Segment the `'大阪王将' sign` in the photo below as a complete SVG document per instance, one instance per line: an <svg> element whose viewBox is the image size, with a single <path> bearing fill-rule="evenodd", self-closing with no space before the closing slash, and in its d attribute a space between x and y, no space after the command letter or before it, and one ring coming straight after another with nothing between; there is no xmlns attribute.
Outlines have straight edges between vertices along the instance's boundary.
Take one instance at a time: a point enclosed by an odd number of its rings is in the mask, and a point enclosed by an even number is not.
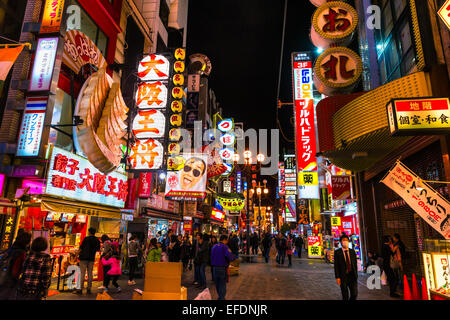
<svg viewBox="0 0 450 320"><path fill-rule="evenodd" d="M408 205L432 227L447 239L450 239L450 203L421 179L402 163L399 160L395 165L381 181L383 183L394 191L403 198Z"/></svg>
<svg viewBox="0 0 450 320"><path fill-rule="evenodd" d="M449 98L414 98L410 99L392 99L387 105L388 122L391 135L426 135L448 133L450 129L450 105Z"/></svg>

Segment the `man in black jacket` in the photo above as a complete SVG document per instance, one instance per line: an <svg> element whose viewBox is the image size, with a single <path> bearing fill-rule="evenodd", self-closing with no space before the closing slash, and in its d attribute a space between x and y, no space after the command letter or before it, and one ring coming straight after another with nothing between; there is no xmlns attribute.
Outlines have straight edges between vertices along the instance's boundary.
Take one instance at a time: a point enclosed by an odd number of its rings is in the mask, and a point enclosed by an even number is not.
<svg viewBox="0 0 450 320"><path fill-rule="evenodd" d="M299 258L301 258L303 244L303 240L301 236L299 235L297 238L296 236L295 245L298 257Z"/></svg>
<svg viewBox="0 0 450 320"><path fill-rule="evenodd" d="M264 256L266 264L267 262L268 264L269 260L270 249L272 245L272 238L270 234L268 233L266 233L263 240L262 239L262 243L264 250L263 254Z"/></svg>
<svg viewBox="0 0 450 320"><path fill-rule="evenodd" d="M209 238L207 234L202 234L204 235L200 237L199 242L199 247L197 255L194 259L194 261L199 268L199 284L197 287L202 289L202 290L206 288L206 273L205 275L206 270L205 270L210 258L209 255Z"/></svg>
<svg viewBox="0 0 450 320"><path fill-rule="evenodd" d="M357 279L358 275L357 268L356 254L354 250L349 248L349 237L345 234L340 237L341 247L334 252L334 267L336 280L337 284L341 287L342 296L343 300L349 300L349 290L350 292L350 300L356 300L357 296Z"/></svg>
<svg viewBox="0 0 450 320"><path fill-rule="evenodd" d="M85 237L82 242L79 249L80 270L81 276L80 290L75 291L77 294L81 294L84 287L85 276L86 270L88 275L87 294L91 293L93 274L93 269L95 258L96 252L100 250L100 241L95 237L96 229L94 228L89 228L88 232L89 236Z"/></svg>

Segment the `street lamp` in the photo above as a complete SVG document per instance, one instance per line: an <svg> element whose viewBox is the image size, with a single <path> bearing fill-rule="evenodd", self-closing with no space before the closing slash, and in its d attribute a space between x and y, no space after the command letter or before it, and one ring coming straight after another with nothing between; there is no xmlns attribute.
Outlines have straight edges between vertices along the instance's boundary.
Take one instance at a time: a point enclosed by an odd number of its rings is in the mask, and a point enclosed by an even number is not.
<svg viewBox="0 0 450 320"><path fill-rule="evenodd" d="M244 152L245 165L251 164L251 159L252 155L251 151L248 150Z"/></svg>
<svg viewBox="0 0 450 320"><path fill-rule="evenodd" d="M261 163L265 160L265 156L264 155L260 153L260 154L257 155L257 160L260 164Z"/></svg>
<svg viewBox="0 0 450 320"><path fill-rule="evenodd" d="M259 186L256 190L258 196L262 195L261 194L262 189L261 189Z"/></svg>

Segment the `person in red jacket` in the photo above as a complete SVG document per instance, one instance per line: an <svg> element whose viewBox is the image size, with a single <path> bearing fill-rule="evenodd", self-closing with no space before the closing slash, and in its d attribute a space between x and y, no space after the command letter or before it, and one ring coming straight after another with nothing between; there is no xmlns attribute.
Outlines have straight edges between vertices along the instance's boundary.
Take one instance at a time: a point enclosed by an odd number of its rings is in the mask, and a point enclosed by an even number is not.
<svg viewBox="0 0 450 320"><path fill-rule="evenodd" d="M117 290L117 292L121 292L121 289L117 282L121 274L120 257L116 255L114 255L108 259L107 257L103 257L101 261L104 267L105 266L110 266L110 268L105 275L105 287L104 292L107 292L110 281L112 280L112 283Z"/></svg>

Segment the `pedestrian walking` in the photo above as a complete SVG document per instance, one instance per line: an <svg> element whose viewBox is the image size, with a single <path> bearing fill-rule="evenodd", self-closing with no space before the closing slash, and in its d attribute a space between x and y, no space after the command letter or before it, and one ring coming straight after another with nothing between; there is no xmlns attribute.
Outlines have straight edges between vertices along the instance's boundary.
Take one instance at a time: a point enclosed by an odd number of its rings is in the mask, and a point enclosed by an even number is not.
<svg viewBox="0 0 450 320"><path fill-rule="evenodd" d="M42 300L47 296L49 287L51 282L52 266L51 258L49 254L45 253L48 247L48 240L42 237L36 237L31 244L31 251L24 262L22 276L18 284L17 293L17 300Z"/></svg>
<svg viewBox="0 0 450 320"><path fill-rule="evenodd" d="M234 256L239 257L239 237L237 233L237 232L235 233L231 233L229 241L229 245L228 245Z"/></svg>
<svg viewBox="0 0 450 320"><path fill-rule="evenodd" d="M92 284L93 276L93 268L95 260L96 252L100 251L100 241L95 237L96 229L94 228L88 228L88 236L84 238L80 246L78 253L79 258L80 262L80 279L81 277L80 286L80 290L73 292L77 294L82 294L82 291L84 288L85 275L87 271L87 294L91 293Z"/></svg>
<svg viewBox="0 0 450 320"><path fill-rule="evenodd" d="M191 257L192 245L187 235L185 235L181 244L180 253L180 257L183 264L183 271L187 271L190 265L192 269L192 267L190 263Z"/></svg>
<svg viewBox="0 0 450 320"><path fill-rule="evenodd" d="M104 276L106 280L105 285L104 292L108 292L108 287L111 280L113 285L116 289L117 293L121 292L121 288L117 282L121 274L120 257L119 255L114 255L109 258L105 257L104 256L101 260L103 266L108 266L110 267L108 271L109 272L106 272Z"/></svg>
<svg viewBox="0 0 450 320"><path fill-rule="evenodd" d="M161 244L157 242L157 240L156 238L152 238L150 241L150 248L149 252L147 256L147 261L150 262L161 262L162 251Z"/></svg>
<svg viewBox="0 0 450 320"><path fill-rule="evenodd" d="M176 235L172 235L170 245L169 243L168 252L169 262L179 262L180 260L181 249L181 245Z"/></svg>
<svg viewBox="0 0 450 320"><path fill-rule="evenodd" d="M264 254L265 262L267 263L269 262L269 258L270 250L272 245L272 241L271 236L269 233L266 233L264 239L263 238L262 243L264 250Z"/></svg>
<svg viewBox="0 0 450 320"><path fill-rule="evenodd" d="M295 241L295 245L297 253L298 258L300 258L301 259L303 243L303 238L299 235L300 236L296 237Z"/></svg>
<svg viewBox="0 0 450 320"><path fill-rule="evenodd" d="M283 234L280 232L277 237L275 242L276 242L277 255L276 260L278 265L284 265L284 262L286 253L287 245L287 241Z"/></svg>
<svg viewBox="0 0 450 320"><path fill-rule="evenodd" d="M206 288L206 277L205 270L207 265L209 261L209 239L207 234L204 234L199 240L199 249L197 255L195 259L196 264L199 266L199 283L196 288L201 288L202 290Z"/></svg>
<svg viewBox="0 0 450 320"><path fill-rule="evenodd" d="M337 284L340 286L343 300L356 300L358 292L357 289L357 276L358 278L357 267L356 254L355 250L349 248L349 244L350 240L348 236L344 234L340 238L341 248L335 250L334 255L334 268L336 280ZM349 296L349 290L350 292L350 299Z"/></svg>
<svg viewBox="0 0 450 320"><path fill-rule="evenodd" d="M226 293L227 271L230 262L236 259L227 245L228 240L226 235L222 235L220 238L220 242L214 245L211 251L211 261L214 271L214 280L216 288L218 295L218 300L225 300Z"/></svg>
<svg viewBox="0 0 450 320"><path fill-rule="evenodd" d="M16 239L11 247L0 254L0 300L14 300L19 279L22 273L23 265L27 255L31 241L31 234L23 231L17 235Z"/></svg>
<svg viewBox="0 0 450 320"><path fill-rule="evenodd" d="M398 276L394 270L396 266L396 261L394 256L392 238L392 237L388 235L383 237L383 244L381 254L383 261L383 271L385 272L390 289L390 296L397 298L401 296L396 293L398 283Z"/></svg>
<svg viewBox="0 0 450 320"><path fill-rule="evenodd" d="M254 232L250 239L250 244L252 249L252 253L253 255L257 255L258 253L258 245L259 241L258 236L256 232Z"/></svg>
<svg viewBox="0 0 450 320"><path fill-rule="evenodd" d="M192 252L191 256L194 262L194 280L193 284L195 285L199 285L200 281L200 266L198 263L199 260L197 258L200 248L200 239L204 236L200 233L197 233L196 236L195 240L193 241Z"/></svg>
<svg viewBox="0 0 450 320"><path fill-rule="evenodd" d="M128 258L129 272L129 276L128 285L135 285L136 283L134 280L136 269L137 271L138 265L138 256L142 253L142 249L135 235L132 235L130 238L128 248Z"/></svg>
<svg viewBox="0 0 450 320"><path fill-rule="evenodd" d="M293 239L293 235L291 234L290 233L287 240L287 244L286 253L288 257L288 267L292 267L292 256L294 249Z"/></svg>

